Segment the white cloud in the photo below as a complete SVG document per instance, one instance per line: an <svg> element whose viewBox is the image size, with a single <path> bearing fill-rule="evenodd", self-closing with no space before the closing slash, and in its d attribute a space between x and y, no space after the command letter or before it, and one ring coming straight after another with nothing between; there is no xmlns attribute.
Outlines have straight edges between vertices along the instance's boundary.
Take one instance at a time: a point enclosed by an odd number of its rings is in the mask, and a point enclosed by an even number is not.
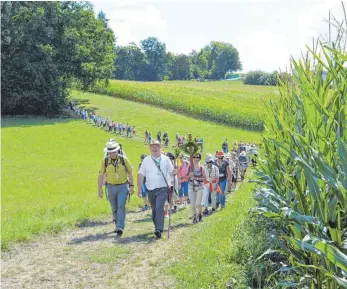
<svg viewBox="0 0 347 289"><path fill-rule="evenodd" d="M117 40L117 45L126 45L131 42L139 43L139 41L144 39L149 36L157 36L161 41L161 38L165 37L165 33L167 25L165 19L163 19L161 11L152 4L138 4L138 1L116 1L114 2L110 2L110 6L106 12L109 20L109 24L115 33ZM105 4L98 1L93 2L96 10L100 7L105 6Z"/></svg>

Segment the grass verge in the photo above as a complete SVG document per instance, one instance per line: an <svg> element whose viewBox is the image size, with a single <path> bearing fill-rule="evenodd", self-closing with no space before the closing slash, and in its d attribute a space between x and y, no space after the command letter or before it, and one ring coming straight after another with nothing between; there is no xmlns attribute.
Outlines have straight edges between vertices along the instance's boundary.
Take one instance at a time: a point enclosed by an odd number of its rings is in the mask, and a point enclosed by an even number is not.
<svg viewBox="0 0 347 289"><path fill-rule="evenodd" d="M255 184L245 183L228 199L228 204L224 210L216 214L204 219L204 222L198 226L192 227L182 249L182 255L172 266L168 266L168 273L174 275L176 280L177 288L253 288L256 270L256 265L248 263L250 259L261 254L265 246L265 230L254 227L254 219L248 218L248 210L254 206L255 202L252 197L252 190Z"/></svg>

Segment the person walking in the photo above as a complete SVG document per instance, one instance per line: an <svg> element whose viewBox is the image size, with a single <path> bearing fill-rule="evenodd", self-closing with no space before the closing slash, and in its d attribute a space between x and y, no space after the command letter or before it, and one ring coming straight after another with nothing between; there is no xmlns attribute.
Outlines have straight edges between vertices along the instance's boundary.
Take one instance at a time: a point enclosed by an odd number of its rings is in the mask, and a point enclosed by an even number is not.
<svg viewBox="0 0 347 289"><path fill-rule="evenodd" d="M219 178L219 170L217 166L213 164L213 157L211 154L207 154L205 161L204 172L205 177L204 184L203 202L205 210L204 210L203 214L206 215L208 214L209 196L211 196L212 213L213 212L215 212L216 208L217 186L218 186Z"/></svg>
<svg viewBox="0 0 347 289"><path fill-rule="evenodd" d="M102 160L101 166L99 171L98 184L98 196L103 199L103 193L102 186L104 181L104 177L106 177L106 186L108 199L111 205L114 220L116 227L115 231L119 237L121 236L125 227L125 221L126 211L125 206L128 194L133 194L134 190L133 176L132 171L132 166L129 161L125 156L119 154L120 147L119 144L113 141L109 141L106 146L107 152L108 154L106 158Z"/></svg>
<svg viewBox="0 0 347 289"><path fill-rule="evenodd" d="M185 160L183 154L180 154L179 157L178 173L179 185L179 194L180 208L182 209L187 205L188 189L188 183L189 177L188 175L189 171L189 161Z"/></svg>
<svg viewBox="0 0 347 289"><path fill-rule="evenodd" d="M147 190L146 185L146 181L144 177L144 179L141 187L143 202L144 200L144 205L142 209L142 211L145 211L149 209L148 204ZM139 165L139 170L140 168L144 158L148 155L144 154L142 154L141 157L141 161Z"/></svg>
<svg viewBox="0 0 347 289"><path fill-rule="evenodd" d="M224 154L228 153L228 142L226 138L222 145L223 153L226 153Z"/></svg>
<svg viewBox="0 0 347 289"><path fill-rule="evenodd" d="M215 164L219 169L219 185L221 192L222 193L217 195L217 207L221 206L222 210L225 206L225 202L226 200L225 196L227 184L227 181L231 182L231 176L230 167L228 161L224 160L224 155L223 151L217 151L216 155L217 159L215 163Z"/></svg>
<svg viewBox="0 0 347 289"><path fill-rule="evenodd" d="M193 167L189 167L189 182L188 191L191 208L193 223L202 222L202 205L203 189L204 185L203 182L205 178L203 170L203 166L200 163L201 157L201 153L196 153L193 157Z"/></svg>
<svg viewBox="0 0 347 289"><path fill-rule="evenodd" d="M161 143L157 139L150 142L150 155L143 160L138 173L137 188L138 186L138 197L142 196L141 186L143 182L144 177L146 177L146 185L149 199L152 211L152 220L154 224L156 237L160 239L164 228L164 204L168 197L169 189L171 186L170 181L170 177L176 173L170 160L167 156L163 155L161 151L162 147Z"/></svg>

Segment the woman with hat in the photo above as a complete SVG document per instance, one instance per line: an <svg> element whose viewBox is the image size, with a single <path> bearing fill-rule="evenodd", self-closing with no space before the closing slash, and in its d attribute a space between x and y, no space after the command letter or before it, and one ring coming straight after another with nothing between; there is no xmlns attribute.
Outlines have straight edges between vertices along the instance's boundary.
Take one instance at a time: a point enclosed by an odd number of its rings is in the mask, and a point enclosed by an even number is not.
<svg viewBox="0 0 347 289"><path fill-rule="evenodd" d="M212 212L216 211L216 200L217 188L219 180L219 171L218 167L213 164L213 157L211 154L207 154L205 161L204 172L205 178L204 182L204 186L203 201L205 210L203 212L206 216L208 213L209 197L211 193Z"/></svg>
<svg viewBox="0 0 347 289"><path fill-rule="evenodd" d="M224 160L224 152L222 151L217 151L216 155L217 159L215 163L219 170L219 186L221 190L221 194L217 194L217 207L220 205L222 209L225 207L225 195L227 183L227 181L231 182L231 176L230 167L228 161Z"/></svg>
<svg viewBox="0 0 347 289"><path fill-rule="evenodd" d="M129 161L125 156L119 155L120 145L113 141L109 141L106 146L108 156L103 160L99 171L98 184L98 194L101 199L103 196L102 188L104 177L106 177L106 185L108 197L112 208L113 216L116 226L115 231L119 237L122 235L125 225L125 217L126 213L125 206L128 194L128 193L133 194L134 188L132 169L132 167Z"/></svg>
<svg viewBox="0 0 347 289"><path fill-rule="evenodd" d="M189 167L189 187L188 185L189 198L191 206L191 210L193 219L193 223L196 223L202 221L202 200L204 188L204 184L203 183L205 178L204 174L203 167L200 163L201 157L201 153L196 153L193 157L193 167Z"/></svg>

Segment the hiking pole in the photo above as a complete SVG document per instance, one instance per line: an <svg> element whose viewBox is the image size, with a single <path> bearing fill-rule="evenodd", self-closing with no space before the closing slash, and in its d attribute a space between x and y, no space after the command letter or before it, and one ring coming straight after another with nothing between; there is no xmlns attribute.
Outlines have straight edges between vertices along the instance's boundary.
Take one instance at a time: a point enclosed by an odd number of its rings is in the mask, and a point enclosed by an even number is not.
<svg viewBox="0 0 347 289"><path fill-rule="evenodd" d="M172 196L172 192L171 194L171 198L170 195L170 190L171 190L169 187L169 217L168 232L168 239L170 239L170 235L171 219L171 212L172 206L171 207Z"/></svg>

